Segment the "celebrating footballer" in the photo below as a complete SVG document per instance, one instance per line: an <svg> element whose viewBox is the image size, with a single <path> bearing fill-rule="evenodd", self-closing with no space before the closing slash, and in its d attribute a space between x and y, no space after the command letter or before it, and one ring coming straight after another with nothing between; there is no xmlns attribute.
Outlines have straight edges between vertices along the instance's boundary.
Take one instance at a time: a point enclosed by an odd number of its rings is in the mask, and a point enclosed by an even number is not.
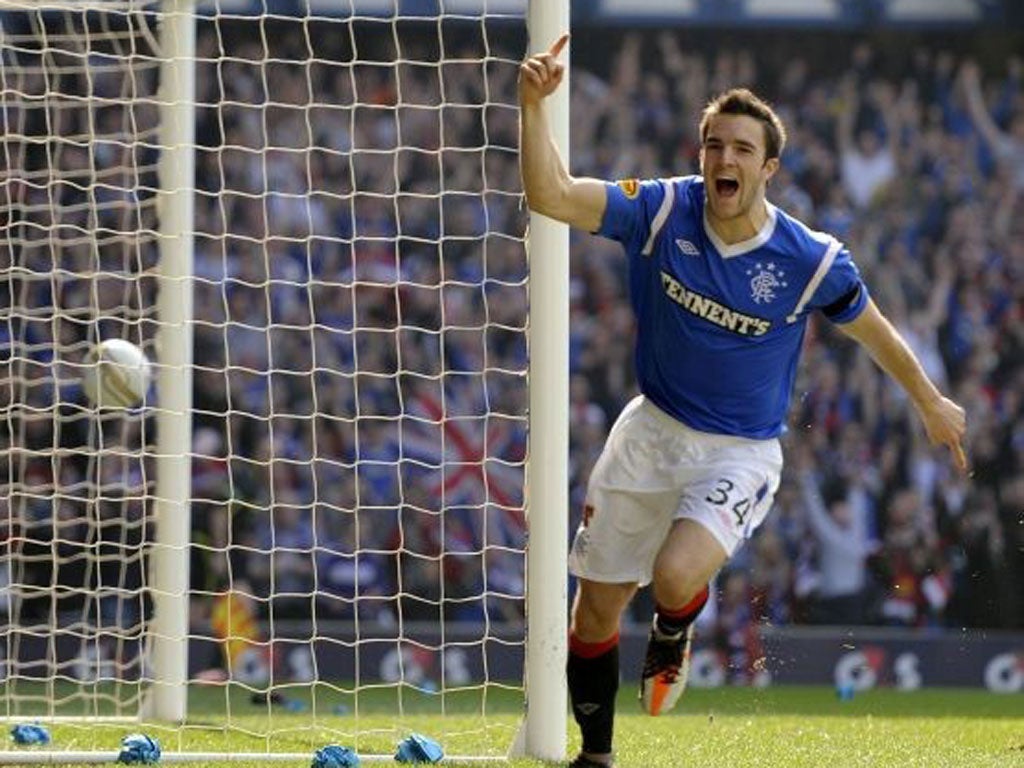
<svg viewBox="0 0 1024 768"><path fill-rule="evenodd" d="M625 407L613 426L587 485L586 513L570 552L570 569L579 582L572 611L567 678L574 715L582 733L582 750L572 768L604 768L611 765L614 705L618 682L619 618L639 586L651 583L656 606L641 682L642 707L653 716L670 710L684 691L693 623L708 599L708 583L769 513L784 463L780 443L808 319L818 311L854 340L907 392L932 443L947 446L960 470L966 471L964 410L936 389L903 339L876 307L848 249L830 234L814 231L767 201L765 193L785 147L786 129L771 107L747 89L732 89L708 103L700 119L700 175L616 183L570 176L552 138L543 102L562 82L565 66L558 59L569 38L564 34L547 51L529 57L520 67L521 171L528 206L535 212L620 242L627 258L631 301L636 320L635 364L640 394Z"/></svg>

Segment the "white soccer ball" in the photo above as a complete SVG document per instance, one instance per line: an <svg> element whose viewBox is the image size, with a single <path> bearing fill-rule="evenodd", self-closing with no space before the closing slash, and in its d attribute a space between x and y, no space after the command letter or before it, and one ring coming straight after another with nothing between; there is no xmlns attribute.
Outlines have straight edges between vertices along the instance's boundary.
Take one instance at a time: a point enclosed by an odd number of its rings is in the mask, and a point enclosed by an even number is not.
<svg viewBox="0 0 1024 768"><path fill-rule="evenodd" d="M131 408L141 404L152 382L152 366L146 354L136 344L120 339L108 339L95 346L89 353L82 381L83 391L94 406L106 408Z"/></svg>

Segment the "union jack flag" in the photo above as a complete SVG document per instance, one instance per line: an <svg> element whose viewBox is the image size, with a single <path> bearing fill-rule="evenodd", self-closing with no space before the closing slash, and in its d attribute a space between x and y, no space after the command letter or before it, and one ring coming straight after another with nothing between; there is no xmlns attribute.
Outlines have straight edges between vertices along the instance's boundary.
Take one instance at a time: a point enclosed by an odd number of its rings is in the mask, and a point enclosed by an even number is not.
<svg viewBox="0 0 1024 768"><path fill-rule="evenodd" d="M464 546L478 548L489 544L521 548L525 540L524 491L526 444L526 417L487 410L486 398L467 389L448 388L441 399L436 392L421 389L407 403L398 434L398 451L402 468L402 482L407 488L414 484L430 498L435 509L445 513L447 519L458 516L466 525L458 526L475 540L462 542Z"/></svg>

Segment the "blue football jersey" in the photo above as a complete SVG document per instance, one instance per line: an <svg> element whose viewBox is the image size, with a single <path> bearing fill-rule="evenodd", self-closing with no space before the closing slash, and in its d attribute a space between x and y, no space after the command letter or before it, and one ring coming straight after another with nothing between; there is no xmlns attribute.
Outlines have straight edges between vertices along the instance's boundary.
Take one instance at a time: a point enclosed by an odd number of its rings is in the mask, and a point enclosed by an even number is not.
<svg viewBox="0 0 1024 768"><path fill-rule="evenodd" d="M856 319L868 302L868 293L847 249L833 237L812 230L769 203L769 218L759 233L743 243L726 244L714 234L704 215L705 195L703 178L693 177L607 184L607 207L598 233L621 242L628 256L631 303L637 319L636 366L639 388L655 405L692 428L706 432L762 439L782 434L808 318L813 310L824 310L832 321L842 323Z"/></svg>

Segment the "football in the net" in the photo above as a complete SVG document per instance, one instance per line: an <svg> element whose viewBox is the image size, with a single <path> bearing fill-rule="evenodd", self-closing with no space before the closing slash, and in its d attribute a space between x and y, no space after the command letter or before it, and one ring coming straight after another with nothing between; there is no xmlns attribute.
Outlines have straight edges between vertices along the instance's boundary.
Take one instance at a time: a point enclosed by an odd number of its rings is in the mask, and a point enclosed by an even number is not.
<svg viewBox="0 0 1024 768"><path fill-rule="evenodd" d="M142 404L152 380L152 365L143 350L133 343L119 339L108 339L94 346L87 358L82 381L83 391L94 406L106 408L131 408Z"/></svg>

